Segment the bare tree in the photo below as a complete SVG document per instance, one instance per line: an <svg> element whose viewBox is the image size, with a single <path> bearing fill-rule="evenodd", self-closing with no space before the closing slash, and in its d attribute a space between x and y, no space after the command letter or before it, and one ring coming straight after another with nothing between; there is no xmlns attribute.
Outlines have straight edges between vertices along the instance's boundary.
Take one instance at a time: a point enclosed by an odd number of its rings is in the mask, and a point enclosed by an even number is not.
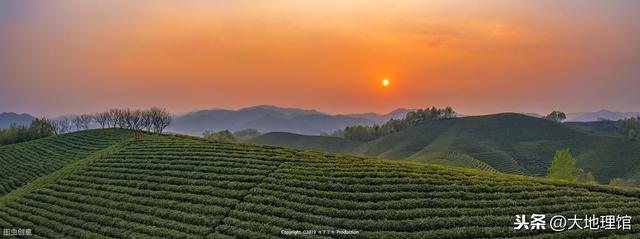
<svg viewBox="0 0 640 239"><path fill-rule="evenodd" d="M133 118L133 114L132 116L133 111L131 109L127 108L128 109L121 110L121 112L123 119L124 124L123 127L128 129L132 129L133 121L132 123Z"/></svg>
<svg viewBox="0 0 640 239"><path fill-rule="evenodd" d="M82 121L83 125L82 125L85 130L90 128L92 123L93 123L95 119L93 115L89 114L83 114L85 115L81 115L80 117Z"/></svg>
<svg viewBox="0 0 640 239"><path fill-rule="evenodd" d="M61 127L61 131L62 133L69 132L71 130L72 126L71 120L70 119L65 117L59 120L58 121Z"/></svg>
<svg viewBox="0 0 640 239"><path fill-rule="evenodd" d="M106 123L107 127L111 127L109 128L115 127L117 126L117 122L115 113L115 109L110 109L104 112L107 117L107 121Z"/></svg>
<svg viewBox="0 0 640 239"><path fill-rule="evenodd" d="M108 111L109 117L109 121L111 126L109 127L118 127L117 111L119 110L115 109L109 109Z"/></svg>
<svg viewBox="0 0 640 239"><path fill-rule="evenodd" d="M149 111L152 127L153 132L158 133L162 133L165 128L169 126L172 120L171 116L164 108L152 107Z"/></svg>
<svg viewBox="0 0 640 239"><path fill-rule="evenodd" d="M62 134L60 128L60 127L57 121L50 121L50 124L55 135L57 135Z"/></svg>
<svg viewBox="0 0 640 239"><path fill-rule="evenodd" d="M75 117L74 117L72 121L78 131L83 129L85 130L89 129L90 125L93 120L93 116L89 115L80 115Z"/></svg>
<svg viewBox="0 0 640 239"><path fill-rule="evenodd" d="M71 120L65 117L60 119L51 121L51 123L53 130L56 135L63 134L67 132L71 129Z"/></svg>
<svg viewBox="0 0 640 239"><path fill-rule="evenodd" d="M81 129L81 125L82 123L80 118L78 117L80 116L76 116L71 119L71 123L74 125L77 130L80 130Z"/></svg>
<svg viewBox="0 0 640 239"><path fill-rule="evenodd" d="M109 117L110 119L109 111L104 111L106 112L101 112L95 113L93 117L96 123L98 123L101 127L102 128L109 127Z"/></svg>
<svg viewBox="0 0 640 239"><path fill-rule="evenodd" d="M122 125L123 128L125 128L138 131L142 129L142 111L138 110L124 109L125 110L120 110Z"/></svg>
<svg viewBox="0 0 640 239"><path fill-rule="evenodd" d="M128 116L129 128L136 131L140 131L144 128L143 123L143 112L140 110L134 110L132 111L128 110Z"/></svg>
<svg viewBox="0 0 640 239"><path fill-rule="evenodd" d="M172 119L171 115L167 112L163 110L160 115L159 122L156 128L156 129L158 133L162 133L164 129L170 125L172 121Z"/></svg>
<svg viewBox="0 0 640 239"><path fill-rule="evenodd" d="M153 130L153 116L151 112L151 110L144 110L146 111L142 111L142 116L141 128L142 128L150 132Z"/></svg>
<svg viewBox="0 0 640 239"><path fill-rule="evenodd" d="M167 127L171 124L172 118L170 114L163 108L153 107L148 110L142 110L120 109L112 108L107 111L94 114L91 119L98 123L102 127L112 127L125 128L137 131L147 130L148 131L158 133L162 133L166 127ZM74 119L74 124L80 123L79 119ZM78 125L76 125L79 129Z"/></svg>
<svg viewBox="0 0 640 239"><path fill-rule="evenodd" d="M122 128L126 128L127 127L126 110L118 109L110 109L110 114L112 115L113 123L114 127Z"/></svg>

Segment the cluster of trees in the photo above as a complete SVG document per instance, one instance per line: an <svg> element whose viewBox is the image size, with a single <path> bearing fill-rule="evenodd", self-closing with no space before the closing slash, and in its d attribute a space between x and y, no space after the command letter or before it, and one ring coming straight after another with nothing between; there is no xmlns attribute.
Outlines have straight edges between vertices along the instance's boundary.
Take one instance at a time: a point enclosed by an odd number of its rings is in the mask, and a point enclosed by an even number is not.
<svg viewBox="0 0 640 239"><path fill-rule="evenodd" d="M591 172L586 171L583 169L577 167L577 161L571 154L569 149L565 149L556 151L554 158L550 164L548 178L566 180L572 182L593 183L597 183L597 181Z"/></svg>
<svg viewBox="0 0 640 239"><path fill-rule="evenodd" d="M342 128L331 133L321 133L320 136L335 137L341 138L345 138L345 132Z"/></svg>
<svg viewBox="0 0 640 239"><path fill-rule="evenodd" d="M154 107L148 110L116 109L112 109L91 115L81 115L69 118L63 118L52 122L53 129L56 134L62 134L68 132L74 128L77 130L85 130L90 128L94 122L103 128L124 128L139 131L145 130L151 132L162 133L164 129L170 125L172 118L170 114L163 108Z"/></svg>
<svg viewBox="0 0 640 239"><path fill-rule="evenodd" d="M640 186L636 180L632 179L614 178L613 178L609 181L609 185L613 186L622 187L638 187Z"/></svg>
<svg viewBox="0 0 640 239"><path fill-rule="evenodd" d="M571 154L569 149L557 150L551 165L550 164L548 177L554 179L559 179L572 182L591 183L598 183L592 173L580 168L577 168L577 161ZM635 179L611 178L608 185L622 187L639 187L640 185Z"/></svg>
<svg viewBox="0 0 640 239"><path fill-rule="evenodd" d="M203 137L207 139L225 142L236 142L236 140L232 132L228 130L224 130L222 131L216 132L212 130L207 130L203 133Z"/></svg>
<svg viewBox="0 0 640 239"><path fill-rule="evenodd" d="M53 126L51 121L45 118L35 118L29 126L20 126L13 124L8 128L4 129L0 129L0 145L4 145L9 144L18 143L50 136L54 134Z"/></svg>
<svg viewBox="0 0 640 239"><path fill-rule="evenodd" d="M565 113L560 111L554 111L552 112L546 116L543 117L543 119L545 119L557 122L561 122L565 120L567 118Z"/></svg>
<svg viewBox="0 0 640 239"><path fill-rule="evenodd" d="M436 120L455 118L457 113L450 107L440 109L432 106L431 108L421 109L407 113L404 119L391 119L387 122L381 125L365 126L354 126L346 127L343 132L335 132L336 135L343 134L345 138L358 141L370 141L397 132L401 131L407 128L412 127Z"/></svg>
<svg viewBox="0 0 640 239"><path fill-rule="evenodd" d="M211 130L207 130L203 133L203 137L207 139L226 142L245 142L261 135L259 131L255 129L246 129L241 131L232 132L228 130L218 131L218 132Z"/></svg>
<svg viewBox="0 0 640 239"><path fill-rule="evenodd" d="M233 133L234 138L239 142L245 142L257 137L261 135L262 133L255 129L246 129L238 131L237 131Z"/></svg>
<svg viewBox="0 0 640 239"><path fill-rule="evenodd" d="M103 128L125 128L140 131L144 130L157 133L162 133L165 128L169 126L172 120L171 116L165 109L154 107L148 110L112 109L92 115L80 115L72 117L66 117L55 120L51 120L44 118L37 118L33 120L29 126L21 126L13 124L8 128L4 129L0 129L0 145L23 142L44 137L66 133L72 130L85 130L90 128L95 123L99 125Z"/></svg>
<svg viewBox="0 0 640 239"><path fill-rule="evenodd" d="M620 134L627 136L632 139L636 139L640 137L640 116L633 118L628 118L620 120L616 123L616 127L618 130Z"/></svg>
<svg viewBox="0 0 640 239"><path fill-rule="evenodd" d="M558 179L570 181L576 181L576 160L572 156L568 148L563 150L556 151L554 158L551 163L549 170L548 177L554 179Z"/></svg>
<svg viewBox="0 0 640 239"><path fill-rule="evenodd" d="M75 130L84 130L89 129L93 120L93 115L80 115L73 117L66 117L51 121L52 127L55 134L62 134L71 131L75 126Z"/></svg>

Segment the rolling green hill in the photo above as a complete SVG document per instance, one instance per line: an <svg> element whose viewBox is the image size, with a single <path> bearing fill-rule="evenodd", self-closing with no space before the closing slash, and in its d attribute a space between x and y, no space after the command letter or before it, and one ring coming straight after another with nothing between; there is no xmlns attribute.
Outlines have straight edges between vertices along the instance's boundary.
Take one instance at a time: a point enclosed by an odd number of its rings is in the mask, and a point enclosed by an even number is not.
<svg viewBox="0 0 640 239"><path fill-rule="evenodd" d="M544 176L556 150L569 148L578 161L577 166L593 173L599 181L605 182L614 177L640 179L640 144L621 137L596 134L570 126L519 114L502 114L460 118L456 119L435 121L368 142L354 146L354 142L332 138L312 137L313 144L305 144L310 140L310 136L288 135L284 141L276 134L260 137L251 142L263 144L292 147L330 152L341 152L392 159L418 161L422 162L471 167L532 176ZM337 145L345 145L340 151L332 150ZM326 144L332 147L323 148Z"/></svg>
<svg viewBox="0 0 640 239"><path fill-rule="evenodd" d="M284 147L304 149L334 153L347 153L352 151L362 143L359 142L337 137L315 136L305 136L291 133L279 132L275 132L273 133L268 133L257 137L249 141L250 143L257 144L275 145Z"/></svg>
<svg viewBox="0 0 640 239"><path fill-rule="evenodd" d="M617 121L595 121L593 122L568 122L564 123L564 124L593 133L598 133L608 135L619 135L618 130L619 132L619 130L617 126Z"/></svg>
<svg viewBox="0 0 640 239"><path fill-rule="evenodd" d="M37 178L53 172L72 162L76 161L116 143L132 136L131 132L124 130L110 129L108 130L95 130L85 131L67 134L55 137L49 137L22 143L3 146L0 146L0 196L28 183Z"/></svg>
<svg viewBox="0 0 640 239"><path fill-rule="evenodd" d="M496 238L513 237L568 238L606 236L619 232L631 237L640 236L640 228L634 225L630 231L592 230L575 230L558 233L549 231L513 230L515 214L543 213L549 215L592 215L626 214L635 217L640 216L640 191L593 185L574 184L470 169L328 154L274 147L213 142L191 137L147 135L140 139L131 139L118 143L87 157L68 164L64 167L0 197L0 228L29 228L39 238L283 238L282 230L351 230L359 233L350 235L337 234L305 236L286 236L286 238L468 238L473 237ZM80 137L79 133L65 137Z"/></svg>

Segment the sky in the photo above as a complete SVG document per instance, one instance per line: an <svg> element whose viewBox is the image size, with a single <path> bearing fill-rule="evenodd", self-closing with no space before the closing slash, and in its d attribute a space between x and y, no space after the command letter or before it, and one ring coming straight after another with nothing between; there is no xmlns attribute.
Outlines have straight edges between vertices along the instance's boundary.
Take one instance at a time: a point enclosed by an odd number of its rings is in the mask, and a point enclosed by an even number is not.
<svg viewBox="0 0 640 239"><path fill-rule="evenodd" d="M94 112L113 107L145 108L159 105L174 113L213 108L235 109L260 104L316 109L328 113L387 112L400 107L450 106L465 114L484 114L502 112L596 111L602 109L621 111L640 111L640 13L640 1L630 0L408 0L404 1L354 0L350 1L262 0L251 1L115 0L2 0L0 4L0 111L26 112L40 117ZM380 82L386 78L392 83L385 87Z"/></svg>

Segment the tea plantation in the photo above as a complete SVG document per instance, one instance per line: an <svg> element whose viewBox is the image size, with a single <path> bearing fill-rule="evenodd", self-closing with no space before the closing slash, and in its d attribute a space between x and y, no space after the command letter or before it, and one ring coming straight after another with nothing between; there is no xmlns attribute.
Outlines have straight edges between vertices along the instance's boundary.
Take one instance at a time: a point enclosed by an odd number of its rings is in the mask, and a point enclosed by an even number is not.
<svg viewBox="0 0 640 239"><path fill-rule="evenodd" d="M514 113L503 113L494 115L474 116L454 119L433 121L367 142L356 142L342 138L298 135L278 132L264 134L250 141L252 143L337 153L351 154L399 160L404 160L435 164L494 170L505 173L533 176L547 176L549 166L557 150L569 149L577 161L577 167L592 173L599 182L605 184L612 178L622 178L640 181L640 143L626 137L607 135L584 130L574 126Z"/></svg>
<svg viewBox="0 0 640 239"><path fill-rule="evenodd" d="M9 192L16 188L28 183L37 178L51 173L67 164L86 157L117 142L122 141L134 135L127 130L113 129L107 130L93 130L77 132L63 135L36 140L26 143L16 144L12 145L0 146L0 196Z"/></svg>
<svg viewBox="0 0 640 239"><path fill-rule="evenodd" d="M91 155L75 153L50 159L38 155L31 159L6 153L8 149L0 149L2 160L23 160L35 166L24 169L24 182L39 178L0 197L0 228L30 228L36 238L509 238L517 237L570 238L615 236L640 237L636 216L640 216L640 191L593 185L576 184L477 170L319 153L275 147L213 142L185 136L147 135L139 139L131 138L119 141ZM553 215L632 215L632 230L574 230L559 232L548 230L514 230L515 215L534 213ZM44 141L76 142L89 144L109 141L110 135L124 135L112 130L95 130L19 144L13 147L40 149ZM281 232L295 230L346 230L358 233L314 235L286 235ZM16 174L2 164L2 178ZM67 166L48 167L50 160L54 164ZM87 140L89 134L101 140ZM81 156L86 157L77 161L72 158ZM27 155L24 149L19 155Z"/></svg>

